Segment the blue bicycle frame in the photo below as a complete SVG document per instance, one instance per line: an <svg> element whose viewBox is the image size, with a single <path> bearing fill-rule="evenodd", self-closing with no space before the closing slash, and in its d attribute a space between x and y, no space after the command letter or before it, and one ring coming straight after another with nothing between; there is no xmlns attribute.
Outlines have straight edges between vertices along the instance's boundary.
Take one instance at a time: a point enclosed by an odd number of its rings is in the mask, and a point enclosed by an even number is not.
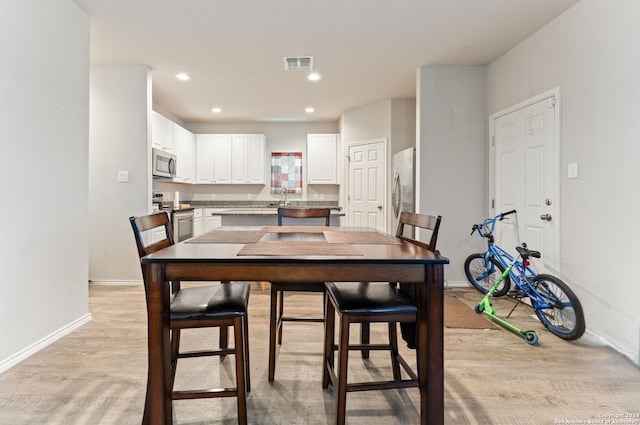
<svg viewBox="0 0 640 425"><path fill-rule="evenodd" d="M538 274L533 269L521 261L515 261L515 257L494 243L493 234L496 221L501 220L508 214L515 212L515 210L506 213L500 214L476 227L482 237L488 238L488 249L484 256L486 273L478 276L479 280L485 278L489 275L496 272L494 264L490 260L491 257L495 258L506 270L513 262L513 266L508 275L511 280L526 297L530 298L532 307L539 311L563 305L567 307L571 306L570 302L561 303L554 294L547 292L542 295L532 283L533 278ZM485 226L489 226L489 231L482 231ZM526 248L526 243L522 245Z"/></svg>

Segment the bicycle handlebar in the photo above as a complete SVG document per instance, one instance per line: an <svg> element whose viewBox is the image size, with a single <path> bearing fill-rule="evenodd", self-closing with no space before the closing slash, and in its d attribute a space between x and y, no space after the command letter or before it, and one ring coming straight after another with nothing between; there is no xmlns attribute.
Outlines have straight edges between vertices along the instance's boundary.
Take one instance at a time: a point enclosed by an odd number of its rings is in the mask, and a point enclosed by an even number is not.
<svg viewBox="0 0 640 425"><path fill-rule="evenodd" d="M513 210L503 213L499 214L499 220L502 220L507 216L511 214L513 214L517 212L514 208ZM497 215L496 217L498 217Z"/></svg>
<svg viewBox="0 0 640 425"><path fill-rule="evenodd" d="M471 235L477 230L478 230L481 237L487 237L493 234L494 227L497 220L503 220L507 216L518 212L514 209L506 212L501 213L490 219L485 220L482 224L474 224L472 228ZM489 231L481 232L480 230L484 229L490 225Z"/></svg>

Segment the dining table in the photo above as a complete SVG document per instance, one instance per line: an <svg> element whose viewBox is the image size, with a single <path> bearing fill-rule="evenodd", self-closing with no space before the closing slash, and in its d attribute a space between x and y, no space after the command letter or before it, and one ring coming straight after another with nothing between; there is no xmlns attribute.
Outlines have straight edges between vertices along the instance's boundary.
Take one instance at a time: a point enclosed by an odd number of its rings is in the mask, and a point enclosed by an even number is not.
<svg viewBox="0 0 640 425"><path fill-rule="evenodd" d="M147 418L150 424L172 424L169 309L171 281L205 281L352 282L356 284L363 281L411 283L417 285L417 369L419 381L419 405L420 424L443 425L444 418L444 266L450 262L446 257L417 245L372 228L347 226L244 226L240 227L222 227L194 238L172 245L141 259L147 275L148 348L148 381Z"/></svg>

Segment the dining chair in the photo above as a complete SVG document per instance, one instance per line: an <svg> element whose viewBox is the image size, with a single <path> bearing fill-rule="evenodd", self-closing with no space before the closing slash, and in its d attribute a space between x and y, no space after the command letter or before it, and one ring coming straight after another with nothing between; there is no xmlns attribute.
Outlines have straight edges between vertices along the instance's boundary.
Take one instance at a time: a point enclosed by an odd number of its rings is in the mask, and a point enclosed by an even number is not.
<svg viewBox="0 0 640 425"><path fill-rule="evenodd" d="M249 285L245 283L230 283L181 288L180 282L172 281L171 285L169 325L171 330L170 337L171 350L170 363L172 400L225 397L237 397L237 407L238 423L243 425L247 424L246 396L250 389L247 309L249 294ZM235 356L235 387L176 391L174 385L178 359L208 356L220 356L221 360L227 355ZM175 244L168 213L162 212L140 217L130 217L130 222L133 230L140 259L145 256ZM228 348L226 342L226 332L221 347L207 350L180 352L180 329L217 327L223 330L233 326L234 340L234 347ZM144 232L150 233L162 227L164 228L164 239L146 244ZM142 266L143 278L146 293L149 279L146 270ZM143 423L147 423L148 414L147 408L150 403L146 400Z"/></svg>
<svg viewBox="0 0 640 425"><path fill-rule="evenodd" d="M400 287L395 283L383 282L339 283L325 282L326 292L325 334L322 385L325 390L331 385L337 390L337 425L345 424L347 392L419 387L418 375L408 364L398 351L397 323L413 325L413 335L406 335L415 341L415 323L417 319L417 307L415 294ZM351 383L347 383L348 358L350 350L361 351L385 350L390 352L393 380ZM436 245L441 220L441 216L426 215L402 212L395 237L434 252ZM373 323L388 323L388 344L372 344L368 341L355 345L349 345L349 332L351 323L359 323L364 326ZM425 243L403 234L407 225L431 231L430 243ZM335 313L340 317L338 346L335 345ZM338 353L337 375L335 364L335 353L336 349ZM406 372L409 378L402 378L401 368ZM409 283L411 291L418 285Z"/></svg>
<svg viewBox="0 0 640 425"><path fill-rule="evenodd" d="M273 382L275 378L276 350L276 339L278 345L282 345L283 325L284 322L317 322L324 323L324 305L323 306L323 317L301 317L285 316L284 311L284 296L286 292L314 292L324 294L325 288L324 282L271 282L270 297L269 357L268 378L268 382ZM278 208L277 214L278 226L283 226L283 221L293 222L287 219L304 219L305 222L315 219L317 225L318 219L325 219L318 222L326 226L330 226L330 208ZM324 295L321 301L324 303Z"/></svg>

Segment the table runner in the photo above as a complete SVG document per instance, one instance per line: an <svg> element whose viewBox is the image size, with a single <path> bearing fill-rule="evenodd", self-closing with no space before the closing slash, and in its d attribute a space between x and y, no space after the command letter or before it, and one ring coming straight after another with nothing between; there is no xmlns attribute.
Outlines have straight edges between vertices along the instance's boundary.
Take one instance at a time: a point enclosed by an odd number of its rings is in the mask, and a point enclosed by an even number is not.
<svg viewBox="0 0 640 425"><path fill-rule="evenodd" d="M328 230L328 231L323 232L327 242L333 244L341 243L348 244L386 244L399 245L400 241L391 235L379 232L357 231L352 232L350 231L332 231Z"/></svg>
<svg viewBox="0 0 640 425"><path fill-rule="evenodd" d="M322 241L259 241L261 242L247 244L238 252L237 256L361 256L362 254L355 248L348 244L329 243Z"/></svg>
<svg viewBox="0 0 640 425"><path fill-rule="evenodd" d="M331 227L325 226L267 226L262 229L267 233L322 233Z"/></svg>
<svg viewBox="0 0 640 425"><path fill-rule="evenodd" d="M254 243L259 241L265 233L264 229L252 230L219 230L217 229L188 240L184 243L238 243L236 244Z"/></svg>

